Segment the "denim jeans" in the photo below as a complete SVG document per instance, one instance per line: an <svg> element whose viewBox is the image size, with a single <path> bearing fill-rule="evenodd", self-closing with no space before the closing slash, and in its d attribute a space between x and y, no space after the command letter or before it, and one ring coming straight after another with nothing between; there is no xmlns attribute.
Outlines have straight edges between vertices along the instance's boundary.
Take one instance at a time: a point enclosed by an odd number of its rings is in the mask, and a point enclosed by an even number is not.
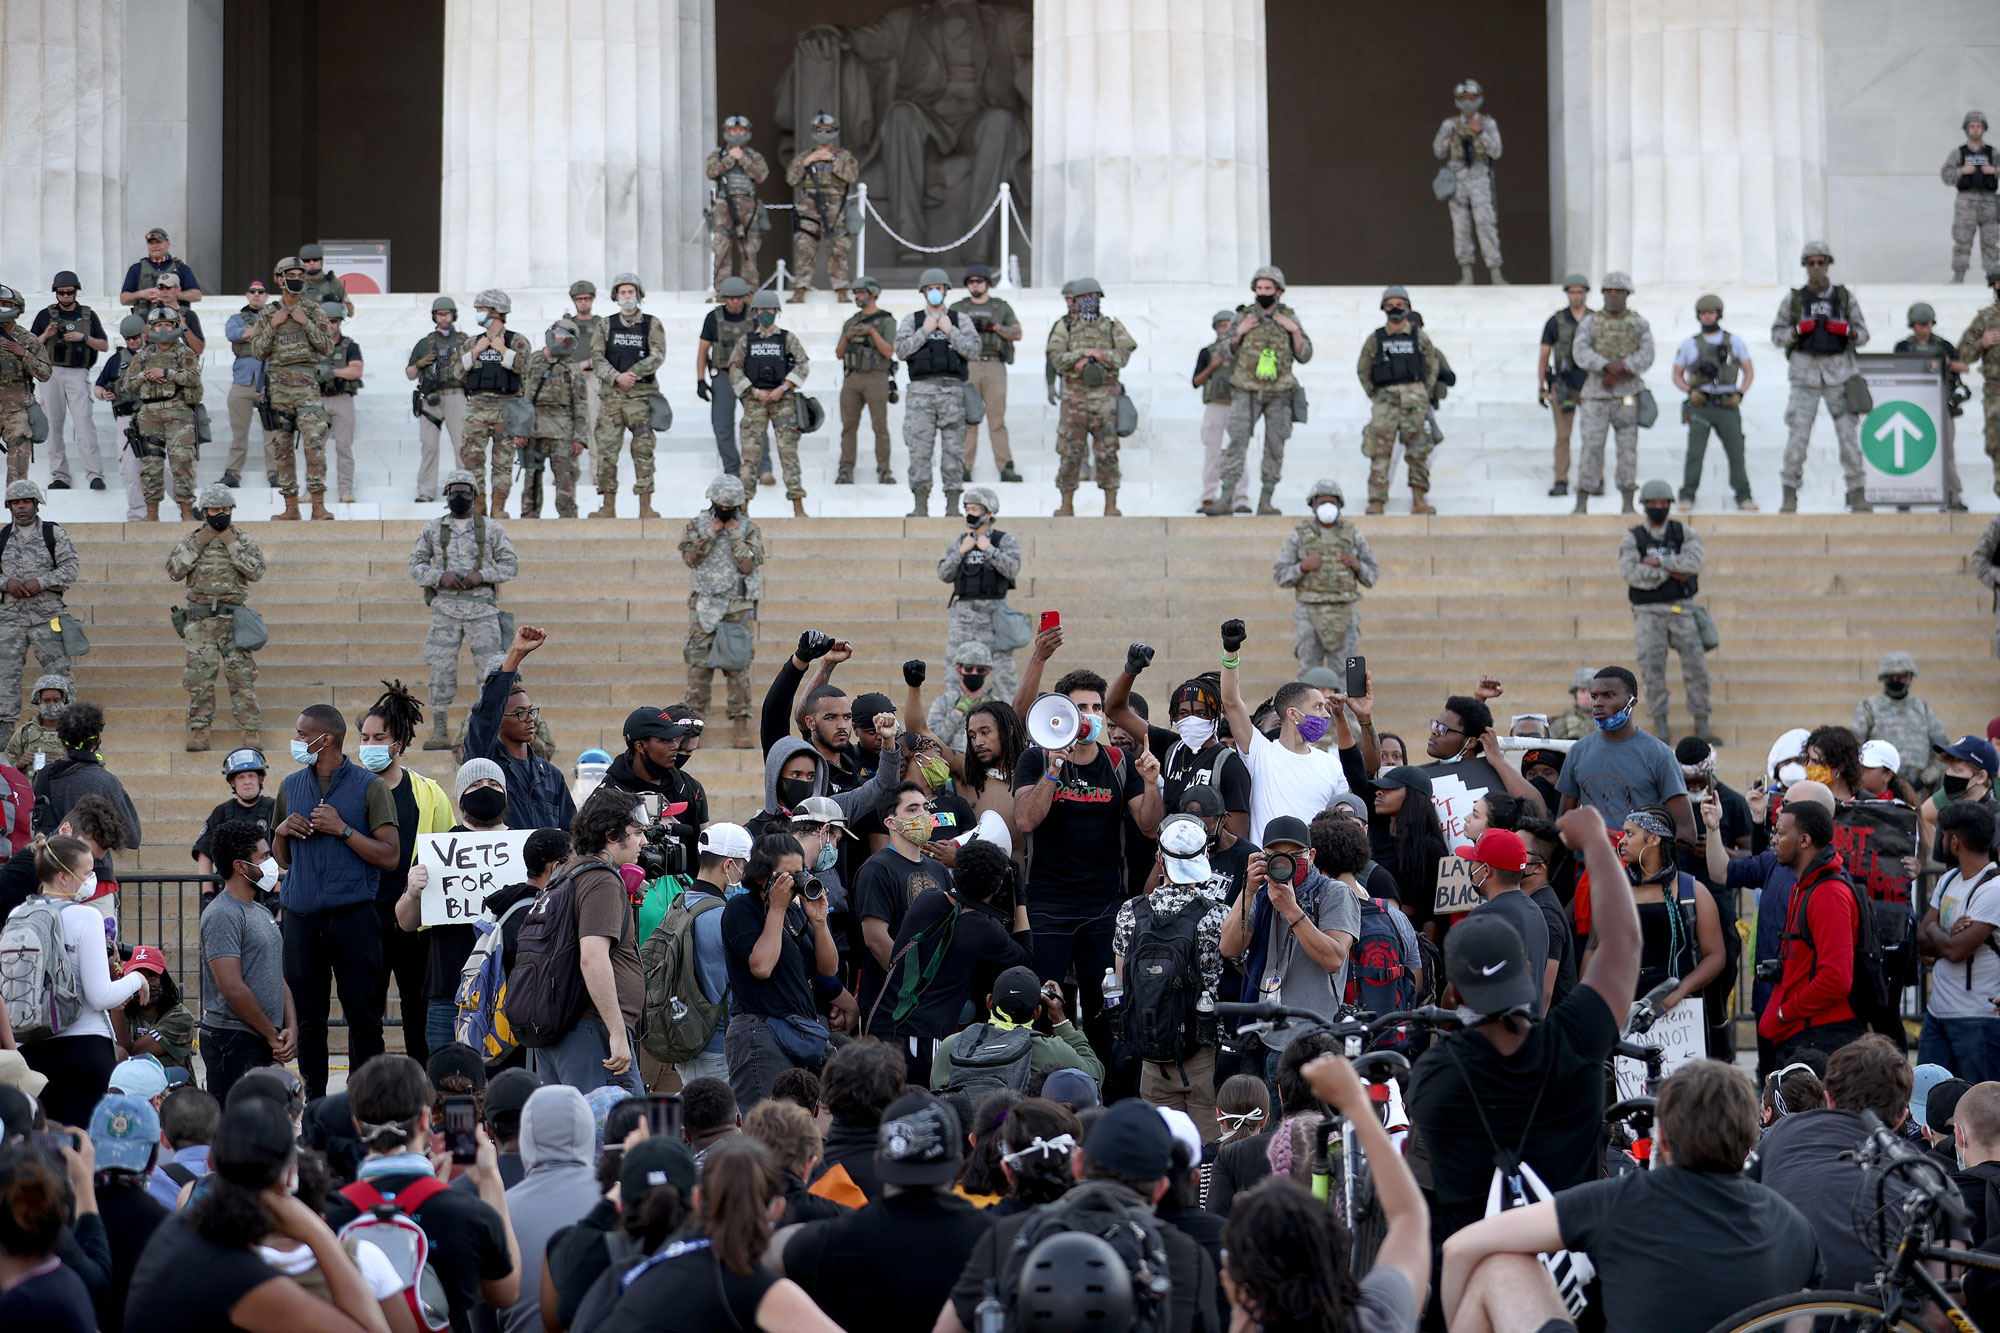
<svg viewBox="0 0 2000 1333"><path fill-rule="evenodd" d="M725 1038L728 1079L739 1107L748 1107L769 1098L776 1076L795 1065L779 1046L765 1019L758 1015L731 1013Z"/></svg>
<svg viewBox="0 0 2000 1333"><path fill-rule="evenodd" d="M434 1052L455 1041L455 1024L458 1010L455 1000L432 998L427 1001L424 1030L426 1045L430 1051Z"/></svg>
<svg viewBox="0 0 2000 1333"><path fill-rule="evenodd" d="M200 1053L206 1074L206 1091L219 1102L226 1101L230 1089L248 1072L274 1064L269 1043L257 1033L239 1029L224 1029L202 1024L199 1028Z"/></svg>
<svg viewBox="0 0 2000 1333"><path fill-rule="evenodd" d="M613 1075L602 1063L609 1056L608 1029L595 1014L586 1014L558 1042L534 1050L531 1057L533 1070L544 1082L567 1085L585 1093L606 1086L619 1086L636 1095L643 1091L638 1071L637 1043L627 1029L628 1047L632 1053L633 1063L623 1075Z"/></svg>
<svg viewBox="0 0 2000 1333"><path fill-rule="evenodd" d="M2000 1078L2000 1018L1943 1018L1927 1015L1921 1029L1918 1058L1920 1063L1939 1064L1949 1069L1958 1077L1974 1084Z"/></svg>

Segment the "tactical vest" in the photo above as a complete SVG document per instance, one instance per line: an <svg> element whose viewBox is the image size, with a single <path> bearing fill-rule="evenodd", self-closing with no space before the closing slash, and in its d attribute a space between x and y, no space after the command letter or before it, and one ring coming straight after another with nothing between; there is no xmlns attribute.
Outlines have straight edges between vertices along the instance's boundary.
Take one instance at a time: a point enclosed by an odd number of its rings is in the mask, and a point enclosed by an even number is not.
<svg viewBox="0 0 2000 1333"><path fill-rule="evenodd" d="M505 350L519 350L512 347L510 339L507 349L483 348L477 356L474 368L465 376L464 385L467 392L511 396L519 395L521 387L521 375L518 370L507 369L502 363Z"/></svg>
<svg viewBox="0 0 2000 1333"><path fill-rule="evenodd" d="M1425 366L1416 331L1413 327L1400 334L1394 333L1385 326L1375 332L1377 350L1370 366L1370 382L1379 386L1406 383L1419 383L1425 380Z"/></svg>
<svg viewBox="0 0 2000 1333"><path fill-rule="evenodd" d="M842 358L843 369L848 373L857 373L879 371L889 367L892 363L884 358L869 337L846 340L846 335L858 326L865 325L875 327L892 345L895 337L895 322L892 316L878 308L873 314L852 316L843 326L842 335L845 342Z"/></svg>
<svg viewBox="0 0 2000 1333"><path fill-rule="evenodd" d="M128 349L121 347L112 354L116 358L115 367L111 373L112 409L115 417L128 417L136 413L139 403L137 396L124 387L122 373L127 365L136 358L136 354Z"/></svg>
<svg viewBox="0 0 2000 1333"><path fill-rule="evenodd" d="M348 364L349 353L353 346L352 340L343 335L336 342L329 354L320 361L320 389L323 397L341 395L352 396L358 394L362 386L361 379L343 379L333 373Z"/></svg>
<svg viewBox="0 0 2000 1333"><path fill-rule="evenodd" d="M1608 361L1624 360L1638 351L1641 344L1640 317L1629 309L1615 314L1604 311L1596 312L1593 317L1593 349Z"/></svg>
<svg viewBox="0 0 2000 1333"><path fill-rule="evenodd" d="M1484 141L1483 133L1469 135L1465 134L1465 121L1462 115L1457 121L1457 141L1462 162L1467 167L1487 164L1490 160Z"/></svg>
<svg viewBox="0 0 2000 1333"><path fill-rule="evenodd" d="M142 257L138 263L138 280L135 290L144 290L157 287L159 276L171 274L178 275L179 261L169 253L161 263L156 264L148 257ZM145 316L158 304L149 300L135 298L130 308L135 313Z"/></svg>
<svg viewBox="0 0 2000 1333"><path fill-rule="evenodd" d="M259 314L259 309L246 305L238 312L246 318L245 331L246 336L240 339L231 340L230 344L233 356L240 358L246 358L252 355L248 336Z"/></svg>
<svg viewBox="0 0 2000 1333"><path fill-rule="evenodd" d="M740 318L731 318L725 309L718 307L716 313L716 338L712 344L710 352L710 369L712 373L727 369L735 343L749 332L752 324L747 308Z"/></svg>
<svg viewBox="0 0 2000 1333"><path fill-rule="evenodd" d="M95 364L99 352L87 345L93 314L91 308L80 303L66 313L57 302L47 308L48 319L58 328L58 335L47 344L51 362L55 367L88 369ZM61 335L64 323L74 323L75 330L86 335L85 341L72 344L65 341Z"/></svg>
<svg viewBox="0 0 2000 1333"><path fill-rule="evenodd" d="M307 274L305 287L303 295L324 305L330 300L340 300L345 294L343 286L338 283L337 276L330 271L323 269L319 275Z"/></svg>
<svg viewBox="0 0 2000 1333"><path fill-rule="evenodd" d="M1557 376L1565 375L1577 369L1573 354L1573 348L1576 332L1581 320L1566 307L1555 315L1557 338L1551 353L1551 370ZM1586 309L1586 315L1593 313Z"/></svg>
<svg viewBox="0 0 2000 1333"><path fill-rule="evenodd" d="M1298 601L1316 603L1344 603L1356 601L1360 596L1360 586L1355 572L1342 563L1340 557L1356 551L1355 530L1343 520L1325 529L1310 519L1299 523L1295 531L1301 557L1316 551L1321 557L1320 567L1303 575L1295 590Z"/></svg>
<svg viewBox="0 0 2000 1333"><path fill-rule="evenodd" d="M909 375L912 382L935 378L952 378L963 381L968 379L968 362L951 344L945 330L937 330L929 334L916 352L907 361Z"/></svg>
<svg viewBox="0 0 2000 1333"><path fill-rule="evenodd" d="M281 327L275 327L278 315L300 306L287 308L281 300L268 302L259 319L273 324L272 345L265 359L267 367L317 367L319 356L308 343L306 329L294 320L289 320ZM301 306L307 304L301 299Z"/></svg>
<svg viewBox="0 0 2000 1333"><path fill-rule="evenodd" d="M740 196L750 196L755 194L756 184L743 163L732 163L717 179L717 186L719 191L726 194ZM727 153L727 145L721 152Z"/></svg>
<svg viewBox="0 0 2000 1333"><path fill-rule="evenodd" d="M1272 319L1259 320L1238 342L1233 376L1246 376L1248 383L1239 378L1235 387L1249 387L1260 391L1289 392L1293 383L1291 379L1294 361L1291 335ZM1245 314L1266 314L1261 306L1253 303L1237 306L1238 323ZM1271 314L1284 314L1296 320L1296 315L1289 307L1281 303L1272 307ZM1261 367L1273 372L1268 375L1258 373ZM1266 352L1271 353L1268 362L1264 356Z"/></svg>
<svg viewBox="0 0 2000 1333"><path fill-rule="evenodd" d="M1734 390L1740 373L1740 360L1734 356L1732 336L1718 325L1722 340L1717 344L1709 344L1702 333L1695 335L1697 360L1686 368L1686 377L1692 386L1708 392L1719 390L1729 392Z"/></svg>
<svg viewBox="0 0 2000 1333"><path fill-rule="evenodd" d="M469 336L454 325L449 335L434 330L426 337L433 360L427 371L439 390L463 389L464 373L459 364L464 348L470 340Z"/></svg>
<svg viewBox="0 0 2000 1333"><path fill-rule="evenodd" d="M1663 583L1652 589L1642 589L1628 586L1628 599L1632 605L1666 604L1692 598L1699 592L1698 576L1681 577L1670 575ZM1632 528L1641 560L1650 553L1656 552L1664 558L1679 554L1685 539L1685 530L1680 522L1669 520L1663 537L1655 537L1645 523Z"/></svg>
<svg viewBox="0 0 2000 1333"><path fill-rule="evenodd" d="M951 308L954 312L963 313L969 317L986 316L1001 324L1015 323L1010 307L995 298L982 304L965 299L955 303ZM980 355L982 359L997 359L1009 364L1013 362L1015 354L1014 344L991 330L981 330L980 335L981 344Z"/></svg>
<svg viewBox="0 0 2000 1333"><path fill-rule="evenodd" d="M1961 175L1956 182L1959 192L1994 192L2000 189L2000 175L1990 175L1976 171L1969 175ZM1974 164L1993 167L2000 159L1993 144L1984 143L1976 149L1968 144L1960 148L1960 165Z"/></svg>
<svg viewBox="0 0 2000 1333"><path fill-rule="evenodd" d="M651 315L642 313L636 327L627 324L622 316L608 318L605 324L605 359L617 373L625 373L647 356L650 336L654 320ZM653 384L654 377L648 374L634 384Z"/></svg>
<svg viewBox="0 0 2000 1333"><path fill-rule="evenodd" d="M744 365L744 373L749 383L756 389L768 391L782 385L794 362L787 345L789 337L781 330L774 329L768 333L754 333L747 335Z"/></svg>
<svg viewBox="0 0 2000 1333"><path fill-rule="evenodd" d="M1061 322L1066 330L1069 350L1100 349L1114 352L1118 325L1110 316L1102 315L1094 321L1084 319L1080 314L1065 315ZM1090 359L1073 362L1065 375L1087 389L1097 389L1118 382L1117 366Z"/></svg>
<svg viewBox="0 0 2000 1333"><path fill-rule="evenodd" d="M1833 285L1825 292L1816 294L1809 288L1797 289L1793 294L1794 324L1808 318L1816 321L1813 332L1796 337L1792 350L1818 355L1837 355L1849 349L1850 336L1833 332L1827 328L1829 321L1846 321L1849 299L1845 286Z"/></svg>
<svg viewBox="0 0 2000 1333"><path fill-rule="evenodd" d="M593 345L599 326L605 323L605 317L594 314L588 317L572 314L566 317L577 327L578 337L577 356L582 359L588 359L589 350Z"/></svg>
<svg viewBox="0 0 2000 1333"><path fill-rule="evenodd" d="M153 381L137 378L154 367L170 372L181 369L181 353L185 347L185 342L177 341L164 347L149 343L133 360L135 364L136 396L142 403L151 404L184 399L187 392L184 387L168 379Z"/></svg>
<svg viewBox="0 0 2000 1333"><path fill-rule="evenodd" d="M975 548L963 555L954 583L954 600L977 599L1003 599L1015 583L999 572L990 562L992 552ZM1005 534L996 528L987 535L996 550Z"/></svg>
<svg viewBox="0 0 2000 1333"><path fill-rule="evenodd" d="M795 193L796 202L807 206L813 216L826 223L833 223L842 217L846 203L846 191L833 174L836 160L814 161L806 167L805 176Z"/></svg>
<svg viewBox="0 0 2000 1333"><path fill-rule="evenodd" d="M1232 398L1229 377L1229 351L1226 338L1209 348L1209 353L1215 369L1201 386L1201 401L1204 405L1214 402L1228 402Z"/></svg>

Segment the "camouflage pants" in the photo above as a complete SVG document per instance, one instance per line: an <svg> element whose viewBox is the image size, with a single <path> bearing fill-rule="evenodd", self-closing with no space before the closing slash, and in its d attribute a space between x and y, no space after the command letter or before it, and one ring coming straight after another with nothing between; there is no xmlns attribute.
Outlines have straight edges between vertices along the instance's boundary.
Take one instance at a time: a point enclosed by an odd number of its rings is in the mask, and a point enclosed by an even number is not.
<svg viewBox="0 0 2000 1333"><path fill-rule="evenodd" d="M1994 486L1996 494L2000 494L2000 381L1988 380L1985 385L1982 398L1984 442L1985 451L1994 464Z"/></svg>
<svg viewBox="0 0 2000 1333"><path fill-rule="evenodd" d="M532 448L546 457L547 467L543 470L529 458L527 449L522 452L523 477L522 518L540 517L542 506L542 480L545 475L552 478L556 515L564 518L577 517L576 489L580 474L580 456L572 454L572 439L559 437L538 437L532 443ZM526 470L533 467L532 475Z"/></svg>
<svg viewBox="0 0 2000 1333"><path fill-rule="evenodd" d="M928 495L932 488L934 456L946 493L958 493L966 484L963 444L965 435L964 404L965 382L950 378L936 378L912 382L902 396L904 401L903 438L907 453L909 485L914 495Z"/></svg>
<svg viewBox="0 0 2000 1333"><path fill-rule="evenodd" d="M1404 446L1408 483L1413 490L1429 490L1428 457L1432 447L1425 420L1429 394L1422 383L1384 385L1375 392L1370 418L1363 435L1363 453L1370 461L1368 496L1370 503L1387 502L1394 450L1399 438Z"/></svg>
<svg viewBox="0 0 2000 1333"><path fill-rule="evenodd" d="M1845 389L1840 383L1826 386L1794 383L1790 387L1790 396L1785 416L1789 434L1781 468L1781 484L1795 489L1802 484L1804 466L1818 406L1823 400L1832 418L1845 485L1849 490L1861 488L1865 484L1863 456L1859 440L1860 419L1848 411ZM1994 437L1989 425L1989 442Z"/></svg>
<svg viewBox="0 0 2000 1333"><path fill-rule="evenodd" d="M767 424L776 438L775 448L783 471L787 500L797 500L805 497L798 451L800 435L796 405L797 388L792 388L773 403L765 403L751 394L740 400L739 439L741 463L740 478L744 487L746 503L755 495L759 478L768 463L764 456Z"/></svg>
<svg viewBox="0 0 2000 1333"><path fill-rule="evenodd" d="M472 394L468 396L465 418L465 438L459 443L460 466L473 474L478 495L483 497L488 490L487 477L488 447L491 443L492 489L504 494L510 491L513 468L520 439L505 433L503 419L504 396L495 394Z"/></svg>
<svg viewBox="0 0 2000 1333"><path fill-rule="evenodd" d="M234 721L241 730L258 730L262 722L255 690L257 670L253 655L235 647L235 621L228 613L188 621L184 638L186 653L184 684L189 694L187 721L189 728L207 728L215 714L216 681L219 674L227 679Z"/></svg>
<svg viewBox="0 0 2000 1333"><path fill-rule="evenodd" d="M32 432L27 408L36 401L31 389L0 389L0 441L6 445L8 458L7 473L9 482L25 479L33 456Z"/></svg>
<svg viewBox="0 0 2000 1333"><path fill-rule="evenodd" d="M731 275L732 267L754 291L759 286L757 257L761 244L761 234L753 226L746 236L739 238L733 236L724 224L711 225L710 237L713 260L714 285L719 288L722 280ZM740 254L740 267L734 262Z"/></svg>
<svg viewBox="0 0 2000 1333"><path fill-rule="evenodd" d="M68 612L59 601L37 597L26 602L10 600L0 607L0 732L10 735L20 714L23 669L27 652L32 648L45 673L73 675L73 669L57 631L50 629L51 619Z"/></svg>
<svg viewBox="0 0 2000 1333"><path fill-rule="evenodd" d="M1075 490L1087 448L1094 453L1095 481L1106 492L1118 490L1122 479L1118 459L1120 440L1116 433L1118 390L1116 382L1089 390L1073 382L1065 384L1058 418L1057 447L1058 458L1057 485L1059 491Z"/></svg>
<svg viewBox="0 0 2000 1333"><path fill-rule="evenodd" d="M816 259L821 246L820 229L831 233L825 242L829 285L836 288L849 288L853 239L848 233L844 212L837 212L832 219L823 222L798 215L796 223L811 223L814 229L809 231L795 224L793 236L794 262L793 287L797 292L810 288Z"/></svg>
<svg viewBox="0 0 2000 1333"><path fill-rule="evenodd" d="M630 390L607 388L601 391L595 443L595 470L596 488L600 494L614 494L617 489L619 455L627 432L631 434L631 453L635 478L634 493L645 497L653 493L655 477L655 438L651 423L651 410L647 400L651 390L642 390L636 385Z"/></svg>
<svg viewBox="0 0 2000 1333"><path fill-rule="evenodd" d="M1360 639L1360 622L1356 602L1333 603L1301 602L1296 605L1293 618L1295 655L1301 671L1322 666L1340 669L1346 657L1357 653Z"/></svg>
<svg viewBox="0 0 2000 1333"><path fill-rule="evenodd" d="M454 701L458 688L459 647L462 640L472 653L476 686L482 686L486 677L504 659L506 647L502 637L497 607L487 607L484 614L464 618L445 614L433 606L431 626L424 643L423 660L430 669L429 702L432 709L443 708Z"/></svg>
<svg viewBox="0 0 2000 1333"><path fill-rule="evenodd" d="M1951 231L1952 247L1951 267L1955 276L1962 276L1968 267L1974 236L1978 234L1981 250L1980 271L2000 261L2000 193L1963 191L1956 194Z"/></svg>
<svg viewBox="0 0 2000 1333"><path fill-rule="evenodd" d="M175 501L191 505L195 497L196 432L192 408L178 400L142 404L134 419L141 435L165 441L165 458L153 453L141 460L140 470L143 496L149 502L159 502L164 496L166 470L171 467Z"/></svg>
<svg viewBox="0 0 2000 1333"><path fill-rule="evenodd" d="M949 606L946 657L948 663L960 646L969 642L979 642L987 647L993 659L992 675L996 697L1011 700L1018 684L1014 650L1000 651L994 645L993 614L1007 603L1000 599L959 599Z"/></svg>
<svg viewBox="0 0 2000 1333"><path fill-rule="evenodd" d="M318 495L326 489L326 442L330 427L314 372L289 365L268 370L269 398L274 411L288 415L296 429L280 428L270 434L268 445L270 461L276 465L275 483L280 494L292 499L299 495L294 440L298 441L304 452L307 492ZM147 464L157 465L156 460L143 460L141 467L142 485ZM159 485L156 481L146 494L156 494Z"/></svg>
<svg viewBox="0 0 2000 1333"><path fill-rule="evenodd" d="M716 632L703 630L694 610L690 607L688 636L684 645L683 656L688 668L685 702L699 716L710 717L714 669L706 665ZM748 669L724 673L728 697L727 712L732 719L748 719L753 715ZM747 625L754 640L756 632L755 610L724 616L725 621Z"/></svg>
<svg viewBox="0 0 2000 1333"><path fill-rule="evenodd" d="M1220 470L1221 485L1233 493L1241 489L1246 466L1250 438L1260 417L1264 424L1264 439L1259 480L1266 486L1276 486L1281 479L1285 447L1293 426L1291 392L1274 393L1234 389L1227 405L1227 443L1222 452Z"/></svg>
<svg viewBox="0 0 2000 1333"><path fill-rule="evenodd" d="M1502 265L1491 171L1486 168L1475 168L1457 174L1458 187L1448 202L1453 234L1453 246L1456 262L1463 266L1474 263L1474 235L1476 230L1479 247L1489 268Z"/></svg>
<svg viewBox="0 0 2000 1333"><path fill-rule="evenodd" d="M1607 434L1616 430L1616 484L1622 491L1637 487L1637 454L1638 432L1636 403L1619 398L1585 397L1580 400L1578 411L1579 455L1578 490L1590 494L1602 494L1604 487L1604 459Z"/></svg>
<svg viewBox="0 0 2000 1333"><path fill-rule="evenodd" d="M1705 725L1710 715L1710 679L1695 619L1690 613L1648 608L1635 608L1635 653L1644 701L1657 733L1666 731L1671 696L1666 679L1666 657L1670 648L1679 653L1689 712L1697 726Z"/></svg>

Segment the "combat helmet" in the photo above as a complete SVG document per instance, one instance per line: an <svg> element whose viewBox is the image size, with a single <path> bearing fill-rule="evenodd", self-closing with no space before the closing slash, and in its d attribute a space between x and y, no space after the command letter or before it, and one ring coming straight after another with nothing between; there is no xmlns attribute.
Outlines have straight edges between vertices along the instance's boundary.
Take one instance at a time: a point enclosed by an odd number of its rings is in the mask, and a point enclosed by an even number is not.
<svg viewBox="0 0 2000 1333"><path fill-rule="evenodd" d="M1400 298L1407 304L1411 304L1411 298L1406 288L1399 284L1391 284L1385 287L1378 301L1378 308L1386 307L1387 302L1393 298Z"/></svg>
<svg viewBox="0 0 2000 1333"><path fill-rule="evenodd" d="M121 338L139 338L144 337L146 330L146 324L144 318L137 314L128 314L119 324Z"/></svg>
<svg viewBox="0 0 2000 1333"><path fill-rule="evenodd" d="M614 276L611 286L614 297L618 287L628 283L634 287L639 300L644 301L646 294L638 275L634 272L621 272Z"/></svg>
<svg viewBox="0 0 2000 1333"><path fill-rule="evenodd" d="M232 491L226 486L218 482L209 485L202 490L197 498L196 507L203 510L212 510L216 509L229 510L235 508L236 500Z"/></svg>
<svg viewBox="0 0 2000 1333"><path fill-rule="evenodd" d="M478 293L474 300L475 307L483 306L504 317L511 312L511 301L507 293L498 289L485 289Z"/></svg>
<svg viewBox="0 0 2000 1333"><path fill-rule="evenodd" d="M1923 302L1917 302L1910 306L1906 315L1906 321L1913 325L1920 322L1935 325L1936 321L1935 311L1930 304Z"/></svg>
<svg viewBox="0 0 2000 1333"><path fill-rule="evenodd" d="M277 260L273 269L273 278L282 282L285 273L293 269L298 269L303 275L303 264L296 255L287 255Z"/></svg>
<svg viewBox="0 0 2000 1333"><path fill-rule="evenodd" d="M1483 88L1477 80L1465 79L1453 88L1454 102L1462 106L1466 103L1470 103L1470 110L1477 111L1483 104Z"/></svg>
<svg viewBox="0 0 2000 1333"><path fill-rule="evenodd" d="M1642 504L1653 501L1671 502L1674 498L1674 490L1669 482L1658 478L1647 481L1642 487L1638 498Z"/></svg>
<svg viewBox="0 0 2000 1333"><path fill-rule="evenodd" d="M717 288L717 295L722 299L739 298L747 298L752 294L749 285L745 279L739 276L732 275L723 279Z"/></svg>
<svg viewBox="0 0 2000 1333"><path fill-rule="evenodd" d="M752 310L769 309L777 310L784 304L775 290L763 289L753 295L749 303Z"/></svg>
<svg viewBox="0 0 2000 1333"><path fill-rule="evenodd" d="M1629 275L1619 271L1612 271L1606 275L1600 285L1600 291L1618 290L1625 292L1628 297L1634 293L1634 284Z"/></svg>
<svg viewBox="0 0 2000 1333"><path fill-rule="evenodd" d="M433 314L442 310L449 311L455 316L459 313L459 309L454 299L447 295L442 295L433 299L430 308Z"/></svg>
<svg viewBox="0 0 2000 1333"><path fill-rule="evenodd" d="M714 479L706 489L705 496L712 505L720 505L726 507L741 507L745 502L745 489L739 477L727 474L723 474Z"/></svg>
<svg viewBox="0 0 2000 1333"><path fill-rule="evenodd" d="M1821 239L1808 240L1802 248L1800 262L1803 266L1813 255L1824 256L1828 261L1829 265L1835 261L1830 247Z"/></svg>
<svg viewBox="0 0 2000 1333"><path fill-rule="evenodd" d="M10 483L5 491L4 503L10 504L22 500L31 500L39 505L46 502L44 494L39 486L30 480L22 479Z"/></svg>
<svg viewBox="0 0 2000 1333"><path fill-rule="evenodd" d="M942 268L933 267L923 270L916 285L919 291L934 286L943 286L949 289L951 285L948 273Z"/></svg>
<svg viewBox="0 0 2000 1333"><path fill-rule="evenodd" d="M582 295L596 296L597 292L594 284L586 279L572 283L568 293L572 298Z"/></svg>
<svg viewBox="0 0 2000 1333"><path fill-rule="evenodd" d="M25 310L25 301L19 292L9 286L0 283L0 322L9 322L18 318Z"/></svg>
<svg viewBox="0 0 2000 1333"><path fill-rule="evenodd" d="M1724 302L1719 295L1711 293L1700 296L1695 303L1694 309L1698 315L1707 311L1713 311L1720 316L1724 311Z"/></svg>
<svg viewBox="0 0 2000 1333"><path fill-rule="evenodd" d="M1280 291L1286 290L1286 281L1282 270L1274 265L1265 265L1260 267L1253 273L1251 283L1253 287L1257 281L1267 279L1272 280Z"/></svg>

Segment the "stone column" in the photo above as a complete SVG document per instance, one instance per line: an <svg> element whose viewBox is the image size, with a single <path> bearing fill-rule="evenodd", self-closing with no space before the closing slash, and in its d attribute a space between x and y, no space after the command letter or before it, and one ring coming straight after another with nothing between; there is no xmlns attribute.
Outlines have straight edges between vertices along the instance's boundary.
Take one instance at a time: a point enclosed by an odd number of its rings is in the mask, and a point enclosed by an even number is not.
<svg viewBox="0 0 2000 1333"><path fill-rule="evenodd" d="M24 292L31 311L46 301L54 272L75 269L93 299L120 286L126 265L144 251L139 236L124 231L125 165L124 0L69 0L65 4L0 3L0 164L0 254L6 262L0 280Z"/></svg>
<svg viewBox="0 0 2000 1333"><path fill-rule="evenodd" d="M1035 285L1048 287L1085 274L1113 286L1124 283L1245 284L1252 269L1269 261L1269 183L1264 5L1258 0L1036 0L1034 22L1033 249L1029 257Z"/></svg>
<svg viewBox="0 0 2000 1333"><path fill-rule="evenodd" d="M1795 282L1800 245L1824 231L1827 209L1820 0L1775 0L1753 5L1690 5L1681 0L1550 0L1560 27L1562 109L1587 115L1587 132L1558 124L1554 155L1564 163L1555 213L1566 222L1556 268L1582 267L1596 279L1609 269L1624 269L1641 285L1668 280L1714 284Z"/></svg>
<svg viewBox="0 0 2000 1333"><path fill-rule="evenodd" d="M445 28L443 189L440 282L446 291L460 292L493 286L558 287L589 277L605 297L614 272L636 270L649 290L699 289L706 286L703 158L714 139L714 0L527 0L500 6L485 0L447 0Z"/></svg>

